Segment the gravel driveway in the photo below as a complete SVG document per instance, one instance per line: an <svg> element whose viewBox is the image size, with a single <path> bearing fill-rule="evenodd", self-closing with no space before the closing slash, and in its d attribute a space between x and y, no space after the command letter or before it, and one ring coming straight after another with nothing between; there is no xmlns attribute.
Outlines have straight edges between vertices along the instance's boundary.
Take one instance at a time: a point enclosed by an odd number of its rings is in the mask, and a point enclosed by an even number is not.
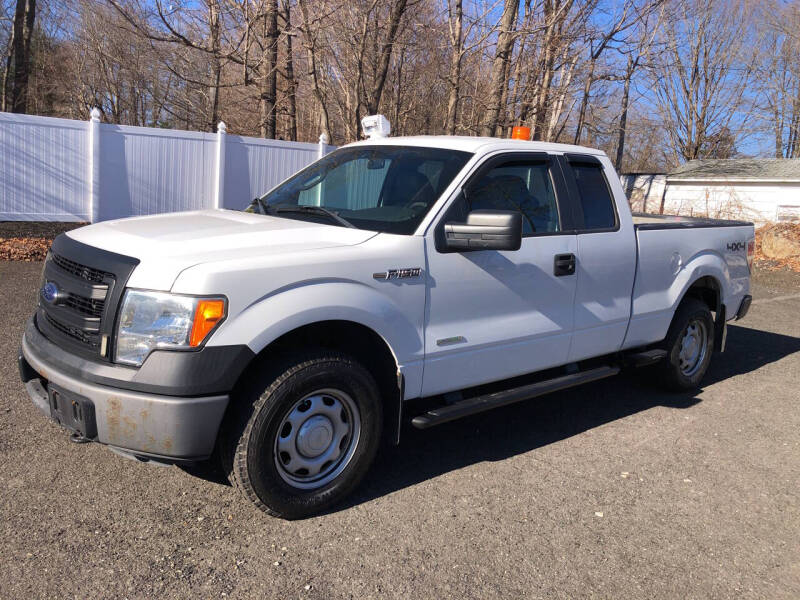
<svg viewBox="0 0 800 600"><path fill-rule="evenodd" d="M15 356L24 323L34 305L40 264L0 263L0 322L5 333L0 358L0 598L479 598L800 598L800 275L778 274L758 277L754 287L755 302L747 319L729 328L728 351L715 357L703 390L695 395L668 395L649 387L646 373L630 374L424 431L406 429L401 447L385 452L353 500L326 515L294 523L264 516L208 472L205 479L175 468L152 467L119 457L98 444L74 445L32 405L18 379Z"/></svg>

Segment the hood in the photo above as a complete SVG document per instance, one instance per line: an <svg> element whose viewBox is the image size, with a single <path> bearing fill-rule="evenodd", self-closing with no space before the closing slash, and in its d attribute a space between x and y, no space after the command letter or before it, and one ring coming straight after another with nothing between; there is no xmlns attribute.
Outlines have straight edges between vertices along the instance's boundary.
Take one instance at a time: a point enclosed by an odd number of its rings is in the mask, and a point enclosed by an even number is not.
<svg viewBox="0 0 800 600"><path fill-rule="evenodd" d="M138 217L98 223L68 232L67 235L82 243L120 254L137 258L141 261L127 284L132 287L144 287L150 289L168 290L180 272L194 265L215 261L264 255L303 251L359 244L375 236L375 232L297 220L226 210L203 210L197 211Z"/></svg>

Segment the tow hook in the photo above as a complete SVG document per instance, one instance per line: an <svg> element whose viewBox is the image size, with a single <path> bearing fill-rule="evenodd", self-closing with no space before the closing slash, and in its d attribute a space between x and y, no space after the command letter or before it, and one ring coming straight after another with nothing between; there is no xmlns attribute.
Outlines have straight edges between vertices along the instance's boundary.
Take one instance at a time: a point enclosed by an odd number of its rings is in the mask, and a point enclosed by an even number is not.
<svg viewBox="0 0 800 600"><path fill-rule="evenodd" d="M74 432L70 434L69 439L72 443L83 444L88 443L92 441L91 439L86 437L82 434L78 432Z"/></svg>

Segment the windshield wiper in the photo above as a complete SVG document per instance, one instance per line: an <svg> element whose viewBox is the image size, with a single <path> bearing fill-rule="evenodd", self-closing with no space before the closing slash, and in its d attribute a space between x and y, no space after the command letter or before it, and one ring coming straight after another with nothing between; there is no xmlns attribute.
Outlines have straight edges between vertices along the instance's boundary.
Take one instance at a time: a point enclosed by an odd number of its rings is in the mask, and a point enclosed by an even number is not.
<svg viewBox="0 0 800 600"><path fill-rule="evenodd" d="M283 205L266 206L267 213L273 215L281 213L303 213L320 215L325 216L342 226L350 228L355 228L355 226L335 212L323 207L306 205L289 206ZM263 208L266 205L261 204Z"/></svg>
<svg viewBox="0 0 800 600"><path fill-rule="evenodd" d="M269 207L267 203L260 197L256 197L250 202L249 207L255 208L256 206L261 209L261 214L266 215L270 213Z"/></svg>

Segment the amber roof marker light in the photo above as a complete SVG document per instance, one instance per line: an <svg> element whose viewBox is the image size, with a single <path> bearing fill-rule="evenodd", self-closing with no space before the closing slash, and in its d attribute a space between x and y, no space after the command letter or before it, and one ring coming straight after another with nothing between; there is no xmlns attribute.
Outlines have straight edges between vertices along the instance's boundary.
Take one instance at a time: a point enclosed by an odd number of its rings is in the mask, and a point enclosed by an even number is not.
<svg viewBox="0 0 800 600"><path fill-rule="evenodd" d="M531 131L530 127L524 126L514 126L512 130L511 139L529 141L531 135Z"/></svg>

